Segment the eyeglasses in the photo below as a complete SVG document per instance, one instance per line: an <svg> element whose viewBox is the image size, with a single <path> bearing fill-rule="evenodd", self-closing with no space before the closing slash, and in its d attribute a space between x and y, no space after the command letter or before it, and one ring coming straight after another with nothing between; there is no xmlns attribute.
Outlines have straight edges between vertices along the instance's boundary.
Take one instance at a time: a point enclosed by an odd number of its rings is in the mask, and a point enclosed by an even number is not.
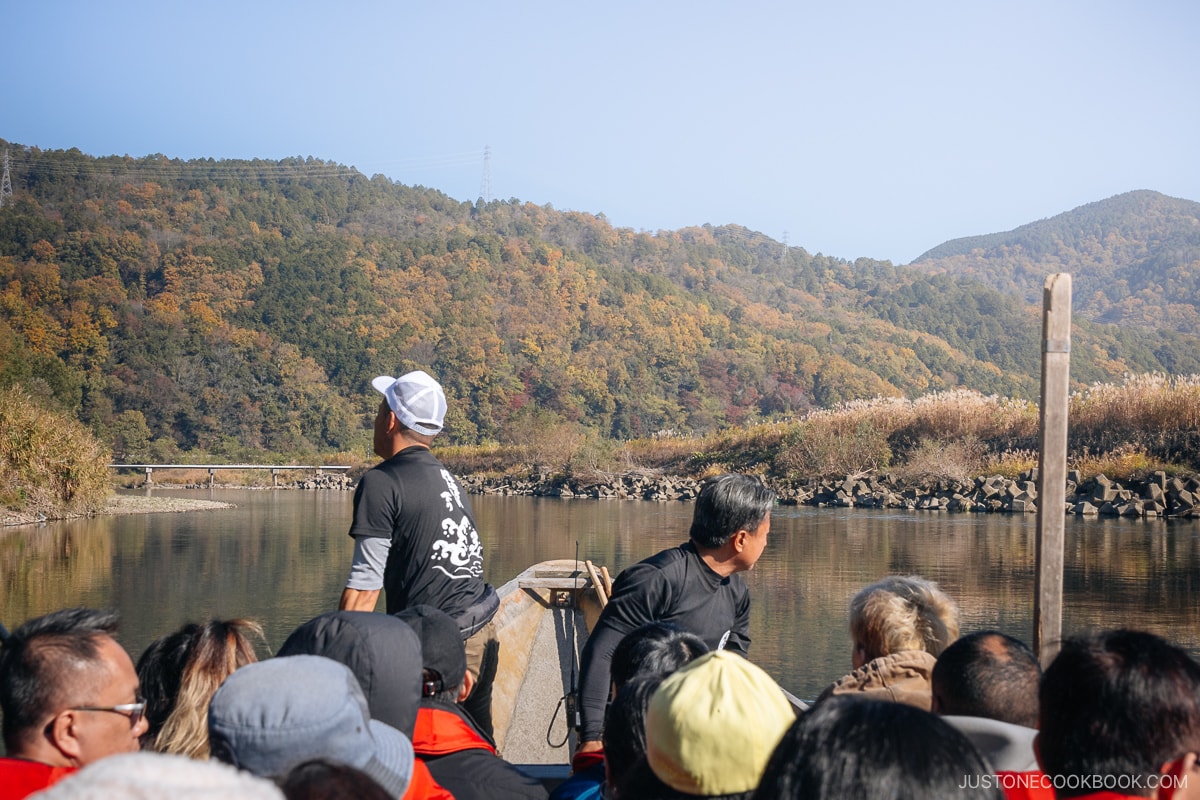
<svg viewBox="0 0 1200 800"><path fill-rule="evenodd" d="M87 706L71 708L67 710L84 711L95 711L119 713L128 717L130 721L130 727L133 728L137 726L144 716L146 702L139 695L137 702L122 704L106 707Z"/></svg>

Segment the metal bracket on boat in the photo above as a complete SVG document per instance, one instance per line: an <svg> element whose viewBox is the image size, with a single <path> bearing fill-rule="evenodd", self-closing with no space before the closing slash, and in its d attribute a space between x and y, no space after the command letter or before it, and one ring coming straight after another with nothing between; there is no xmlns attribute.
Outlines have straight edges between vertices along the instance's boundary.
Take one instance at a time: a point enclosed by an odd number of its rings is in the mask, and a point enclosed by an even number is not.
<svg viewBox="0 0 1200 800"><path fill-rule="evenodd" d="M552 594L552 601L555 607L562 608L569 608L574 606L574 593L570 590L555 590Z"/></svg>

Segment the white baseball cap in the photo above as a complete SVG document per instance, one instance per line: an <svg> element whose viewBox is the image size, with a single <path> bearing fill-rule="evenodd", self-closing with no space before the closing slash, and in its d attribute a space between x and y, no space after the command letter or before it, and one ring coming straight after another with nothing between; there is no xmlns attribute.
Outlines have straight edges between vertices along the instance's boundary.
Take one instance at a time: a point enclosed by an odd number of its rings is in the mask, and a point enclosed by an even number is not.
<svg viewBox="0 0 1200 800"><path fill-rule="evenodd" d="M380 376L372 379L372 386L385 396L389 407L403 425L420 433L434 435L442 431L447 404L444 393L439 383L424 371L416 370L395 378L388 376Z"/></svg>

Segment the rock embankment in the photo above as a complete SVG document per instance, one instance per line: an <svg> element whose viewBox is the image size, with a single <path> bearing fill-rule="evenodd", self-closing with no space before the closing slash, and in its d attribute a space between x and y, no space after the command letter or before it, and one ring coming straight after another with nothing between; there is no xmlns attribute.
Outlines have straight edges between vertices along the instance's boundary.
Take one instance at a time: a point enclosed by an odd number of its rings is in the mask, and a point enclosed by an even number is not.
<svg viewBox="0 0 1200 800"><path fill-rule="evenodd" d="M777 488L782 502L827 507L857 507L944 511L1029 513L1037 511L1038 492L1036 470L1030 470L1013 480L998 475L978 477L969 482L939 481L903 487L887 476L850 478L839 481L822 481L813 485ZM1123 485L1101 474L1085 481L1073 470L1066 481L1064 512L1082 515L1141 517L1200 517L1200 477L1172 478L1158 471L1144 479Z"/></svg>
<svg viewBox="0 0 1200 800"><path fill-rule="evenodd" d="M354 490L357 482L344 473L331 473L324 472L285 484L280 484L278 488L291 489L316 490L316 489L350 491Z"/></svg>
<svg viewBox="0 0 1200 800"><path fill-rule="evenodd" d="M473 476L460 477L459 482L471 493L547 497L613 499L637 499L667 501L694 499L699 493L701 482L694 479L669 476L651 476L631 473L623 475L614 475L588 481L567 477L534 475L527 478L504 476L496 478Z"/></svg>
<svg viewBox="0 0 1200 800"><path fill-rule="evenodd" d="M258 489L303 490L325 490L354 491L357 481L344 473L335 473L323 472L304 477L293 481L283 482L273 485L251 485L222 483L218 480L213 483L206 482L177 485L156 481L156 485L172 488L195 489L207 489L215 487L227 488L233 486L240 488Z"/></svg>
<svg viewBox="0 0 1200 800"><path fill-rule="evenodd" d="M1014 479L997 475L977 477L967 481L932 480L905 483L890 475L857 475L834 480L788 481L766 479L784 505L792 505L989 513L1028 513L1038 511L1037 470L1030 470ZM1170 477L1158 471L1143 479L1122 484L1101 475L1085 480L1073 470L1067 476L1064 512L1069 514L1153 518L1200 518L1200 476ZM590 479L535 474L527 477L507 476L493 477L463 476L458 479L468 493L566 498L633 499L660 501L694 500L703 484L699 479L631 472ZM353 491L357 481L342 473L317 473L273 488L286 489ZM183 488L210 488L206 483L189 485Z"/></svg>
<svg viewBox="0 0 1200 800"><path fill-rule="evenodd" d="M969 481L927 481L904 485L889 475L848 476L842 479L801 482L767 481L780 497L781 504L823 507L846 507L992 513L1028 513L1037 511L1038 492L1036 470L1031 470L1014 479L996 475L978 477ZM1171 477L1159 471L1142 480L1122 484L1101 475L1085 480L1074 470L1068 474L1064 513L1148 518L1169 517L1200 517L1200 476ZM688 478L626 474L588 481L570 478L545 476L488 478L475 476L459 478L463 486L472 493L572 498L644 499L666 501L695 499L702 482Z"/></svg>

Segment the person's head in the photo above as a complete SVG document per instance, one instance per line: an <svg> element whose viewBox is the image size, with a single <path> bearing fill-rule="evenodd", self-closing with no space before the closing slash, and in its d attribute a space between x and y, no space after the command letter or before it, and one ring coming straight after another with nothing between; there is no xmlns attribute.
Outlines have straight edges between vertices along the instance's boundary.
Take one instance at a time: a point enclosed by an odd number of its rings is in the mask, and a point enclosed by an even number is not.
<svg viewBox="0 0 1200 800"><path fill-rule="evenodd" d="M620 687L606 710L603 737L606 781L610 800L621 796L624 782L634 776L637 765L645 759L646 749L645 721L651 699L665 676L658 674L637 675Z"/></svg>
<svg viewBox="0 0 1200 800"><path fill-rule="evenodd" d="M3 715L3 735L8 754L59 766L82 766L117 753L136 751L146 726L137 675L129 655L113 637L117 627L116 613L78 608L54 612L28 621L15 630L0 649L0 711Z"/></svg>
<svg viewBox="0 0 1200 800"><path fill-rule="evenodd" d="M1043 771L1049 776L1119 776L1126 779L1149 776L1165 772L1186 775L1190 783L1200 786L1200 772L1195 769L1196 756L1200 751L1200 666L1181 649L1152 634L1133 630L1114 630L1065 640L1057 656L1044 672L1039 691L1040 711L1039 733L1035 745ZM1060 798L1086 794L1089 789L1073 789L1069 786L1058 791Z"/></svg>
<svg viewBox="0 0 1200 800"><path fill-rule="evenodd" d="M227 676L237 669L257 660L254 641L263 639L262 628L256 623L245 619L215 620L200 625L188 624L178 631L160 638L150 645L138 661L137 670L147 704L149 729L143 739L143 746L154 751L203 759L208 757L207 714L210 699Z"/></svg>
<svg viewBox="0 0 1200 800"><path fill-rule="evenodd" d="M735 653L723 650L705 654L663 680L653 697L646 715L646 756L649 767L659 780L676 791L703 797L735 795L753 790L772 751L794 719L794 711L777 684L763 670Z"/></svg>
<svg viewBox="0 0 1200 800"><path fill-rule="evenodd" d="M1038 687L1041 671L1038 659L1029 647L1019 640L997 631L982 631L963 636L952 643L940 654L932 672L932 695L933 711L938 714L989 718L1031 728L1036 727L1038 712Z"/></svg>
<svg viewBox="0 0 1200 800"><path fill-rule="evenodd" d="M143 746L149 749L174 709L189 656L192 652L193 638L201 627L195 623L188 623L178 630L160 637L152 642L143 652L136 665L141 691L146 704L144 714L149 726L142 738Z"/></svg>
<svg viewBox="0 0 1200 800"><path fill-rule="evenodd" d="M39 800L157 800L164 798L180 800L283 800L285 794L272 782L215 761L192 759L184 756L147 751L116 755L86 767L70 777L37 794Z"/></svg>
<svg viewBox="0 0 1200 800"><path fill-rule="evenodd" d="M700 551L713 551L729 546L734 548L737 570L751 569L765 547L770 526L770 513L777 496L756 477L738 474L725 474L706 480L697 498L689 534L691 540Z"/></svg>
<svg viewBox="0 0 1200 800"><path fill-rule="evenodd" d="M374 428L374 448L377 455L388 459L404 447L413 444L428 446L443 427L447 404L443 390L439 383L424 371L416 370L397 377L381 376L372 379L372 386L384 396L375 419Z"/></svg>
<svg viewBox="0 0 1200 800"><path fill-rule="evenodd" d="M932 582L919 577L892 575L868 586L855 595L850 604L850 630L854 647L852 661L856 669L874 659L903 651L923 650L936 657L959 636L959 615L957 605Z"/></svg>
<svg viewBox="0 0 1200 800"><path fill-rule="evenodd" d="M699 637L670 623L662 622L651 622L643 625L623 637L614 649L610 665L610 677L614 688L618 690L636 675L656 675L663 676L672 673L698 657L708 652L708 647Z"/></svg>
<svg viewBox="0 0 1200 800"><path fill-rule="evenodd" d="M426 605L416 605L397 613L396 617L411 627L420 641L423 667L422 696L449 703L460 702L470 694L472 686L467 668L464 642L458 626L449 615L432 606Z"/></svg>
<svg viewBox="0 0 1200 800"><path fill-rule="evenodd" d="M282 791L287 800L394 800L379 783L364 772L356 768L322 759L314 759L300 764L292 769L281 783Z"/></svg>
<svg viewBox="0 0 1200 800"><path fill-rule="evenodd" d="M868 798L972 800L999 800L1003 796L996 783L978 780L982 776L992 776L992 769L965 736L935 715L908 705L850 696L836 696L822 701L800 717L782 738L766 766L753 798L766 800ZM977 780L961 789L965 776L975 776Z"/></svg>
<svg viewBox="0 0 1200 800"><path fill-rule="evenodd" d="M420 640L411 627L395 617L371 612L337 611L321 615L298 627L279 648L278 656L315 655L327 657L346 665L355 675L367 699L372 719L388 724L411 737L414 730L419 702L422 695L422 652Z"/></svg>
<svg viewBox="0 0 1200 800"><path fill-rule="evenodd" d="M286 776L295 765L318 757L363 770L395 797L403 796L412 776L414 757L411 741L401 732L370 717L366 699L353 674L347 666L321 656L298 655L274 658L245 666L230 675L214 696L209 708L209 735L212 758L237 766L258 776L278 780Z"/></svg>

